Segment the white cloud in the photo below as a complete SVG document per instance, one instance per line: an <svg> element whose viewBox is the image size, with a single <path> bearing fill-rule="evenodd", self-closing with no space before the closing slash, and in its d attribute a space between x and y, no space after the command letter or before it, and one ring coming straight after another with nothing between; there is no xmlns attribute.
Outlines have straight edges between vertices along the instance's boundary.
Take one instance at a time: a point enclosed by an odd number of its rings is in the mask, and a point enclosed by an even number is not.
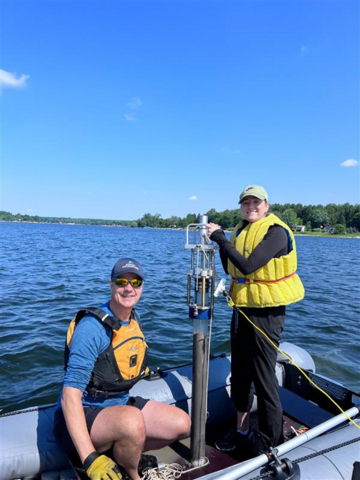
<svg viewBox="0 0 360 480"><path fill-rule="evenodd" d="M26 86L26 82L29 77L31 76L23 74L17 78L16 73L11 73L4 70L0 69L0 90L4 88L22 88Z"/></svg>
<svg viewBox="0 0 360 480"><path fill-rule="evenodd" d="M126 108L127 107L131 109L135 109L142 105L142 102L140 98L138 97L134 97L130 99L130 101L126 104Z"/></svg>
<svg viewBox="0 0 360 480"><path fill-rule="evenodd" d="M134 113L130 113L132 114L124 114L125 119L130 122L136 121L136 119Z"/></svg>
<svg viewBox="0 0 360 480"><path fill-rule="evenodd" d="M31 209L27 209L28 212L33 212L33 210Z"/></svg>
<svg viewBox="0 0 360 480"><path fill-rule="evenodd" d="M352 159L348 159L339 165L343 166L341 167L355 167L359 165L359 164L358 160Z"/></svg>
<svg viewBox="0 0 360 480"><path fill-rule="evenodd" d="M194 196L190 196L189 199L189 200L194 201L198 200L197 196L193 195Z"/></svg>
<svg viewBox="0 0 360 480"><path fill-rule="evenodd" d="M141 106L142 104L142 102L140 98L138 97L132 97L128 103L127 102L126 107L132 110L134 110ZM137 120L134 112L130 112L132 113L124 114L125 119L130 122L133 122Z"/></svg>
<svg viewBox="0 0 360 480"><path fill-rule="evenodd" d="M307 54L308 50L309 49L305 46L302 46L300 50L301 56L303 56Z"/></svg>

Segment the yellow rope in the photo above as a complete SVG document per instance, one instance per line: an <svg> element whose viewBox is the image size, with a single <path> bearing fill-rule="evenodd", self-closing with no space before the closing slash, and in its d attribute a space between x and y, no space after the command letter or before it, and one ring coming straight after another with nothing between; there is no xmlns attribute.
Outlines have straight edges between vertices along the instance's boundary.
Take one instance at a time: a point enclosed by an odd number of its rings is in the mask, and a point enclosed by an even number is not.
<svg viewBox="0 0 360 480"><path fill-rule="evenodd" d="M293 359L292 359L284 352L279 348L277 346L258 326L254 324L242 310L238 307L234 303L229 295L226 295L227 301L229 306L233 308L235 307L250 323L254 327L262 334L263 334L268 341L273 346L299 370L309 382L327 397L344 415L346 418L360 430L360 426L355 423L348 415L333 399L333 398L312 381L304 371L297 365Z"/></svg>

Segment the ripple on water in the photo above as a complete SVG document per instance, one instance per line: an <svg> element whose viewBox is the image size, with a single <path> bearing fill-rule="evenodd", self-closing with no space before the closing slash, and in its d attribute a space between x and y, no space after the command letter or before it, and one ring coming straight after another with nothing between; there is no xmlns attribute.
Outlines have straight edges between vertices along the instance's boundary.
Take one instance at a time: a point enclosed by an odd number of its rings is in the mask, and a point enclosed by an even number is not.
<svg viewBox="0 0 360 480"><path fill-rule="evenodd" d="M171 366L190 362L192 354L193 324L189 318L186 303L186 277L190 264L190 252L184 249L185 232L177 231L79 226L2 223L0 227L0 241L5 246L0 251L0 287L3 293L0 303L2 321L0 325L0 372L5 381L6 388L0 390L0 408L14 409L56 400L63 373L63 346L68 325L77 310L86 306L96 306L108 300L110 271L116 260L122 256L135 257L143 263L146 278L143 296L138 308L150 348L150 364L152 368ZM360 243L344 239L297 237L299 257L299 272L306 289L306 300L288 307L283 340L292 342L306 349L314 358L319 372L359 391L359 373L360 355L358 336L360 269L359 253ZM218 298L215 303L211 350L214 355L231 350L229 336L231 311L223 298ZM216 265L219 277L224 276L221 264L217 256ZM27 282L19 282L25 271Z"/></svg>

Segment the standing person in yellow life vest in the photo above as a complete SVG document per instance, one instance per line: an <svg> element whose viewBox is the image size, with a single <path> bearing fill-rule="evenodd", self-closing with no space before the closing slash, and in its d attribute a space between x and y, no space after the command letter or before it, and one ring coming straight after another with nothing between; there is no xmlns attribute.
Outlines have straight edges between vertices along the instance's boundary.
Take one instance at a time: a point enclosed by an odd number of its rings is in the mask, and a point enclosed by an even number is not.
<svg viewBox="0 0 360 480"><path fill-rule="evenodd" d="M190 423L189 416L180 409L160 402L129 396L129 389L148 372L146 362L147 346L139 319L134 309L141 297L144 284L144 274L141 264L132 258L122 258L113 267L110 280L111 300L97 308L89 308L78 312L69 327L65 347L65 374L63 387L55 414L54 433L58 441L65 451L78 454L88 476L92 480L103 478L118 480L128 475L134 480L139 480L142 468L138 464L145 463L152 458L142 455L143 450L157 449L189 435Z"/></svg>
<svg viewBox="0 0 360 480"><path fill-rule="evenodd" d="M249 414L253 401L253 390L255 386L257 397L258 428L262 445L259 449L266 449L279 445L283 440L283 428L282 410L275 371L277 355L277 351L268 341L245 317L242 312L278 346L284 326L286 305L299 301L304 297L304 289L300 279L296 273L297 265L296 249L294 235L288 226L273 214L268 214L269 206L267 191L261 186L252 185L245 188L241 194L239 203L244 221L236 225L229 242L219 225L210 222L207 226L208 234L219 246L221 259L225 272L231 275L230 295L234 303L240 309L234 308L232 317L231 330L231 396L237 411L237 427L216 443L218 449L225 451L231 451L238 447L246 447L251 456L260 452L254 448L255 438L249 423Z"/></svg>

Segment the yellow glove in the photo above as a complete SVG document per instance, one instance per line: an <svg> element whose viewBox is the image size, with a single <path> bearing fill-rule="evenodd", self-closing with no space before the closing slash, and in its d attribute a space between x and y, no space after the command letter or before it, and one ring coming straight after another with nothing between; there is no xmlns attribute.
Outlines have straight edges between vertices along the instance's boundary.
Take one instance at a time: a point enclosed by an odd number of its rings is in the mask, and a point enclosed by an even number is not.
<svg viewBox="0 0 360 480"><path fill-rule="evenodd" d="M104 455L100 455L94 452L88 456L84 462L84 466L86 470L86 473L90 480L118 480L122 479L122 475L118 466L113 460L108 457Z"/></svg>

